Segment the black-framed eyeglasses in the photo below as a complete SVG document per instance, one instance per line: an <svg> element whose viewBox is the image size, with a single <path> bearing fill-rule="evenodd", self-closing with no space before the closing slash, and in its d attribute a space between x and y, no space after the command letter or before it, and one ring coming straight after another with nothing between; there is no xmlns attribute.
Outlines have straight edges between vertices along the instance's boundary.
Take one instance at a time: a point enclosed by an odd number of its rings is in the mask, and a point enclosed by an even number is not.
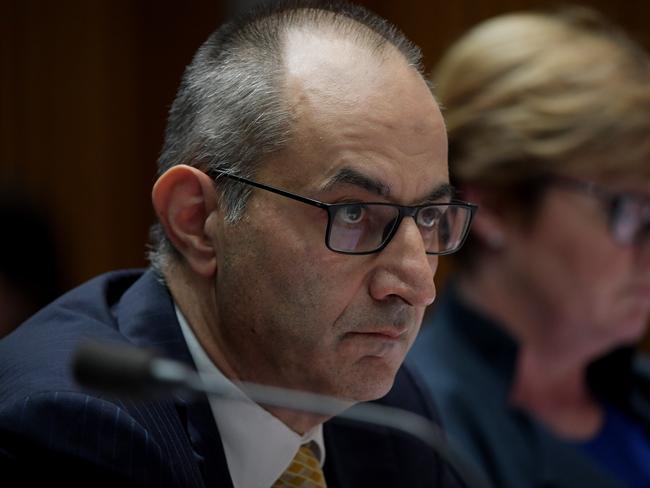
<svg viewBox="0 0 650 488"><path fill-rule="evenodd" d="M406 206L381 202L359 202L330 204L299 195L222 171L211 171L212 176L218 175L325 210L328 215L325 242L327 248L337 253L360 255L378 252L385 248L397 232L404 217L412 217L415 221L422 237L427 255L443 255L450 254L458 250L466 239L473 216L478 206L470 203L454 200L448 203L432 203L415 206Z"/></svg>
<svg viewBox="0 0 650 488"><path fill-rule="evenodd" d="M603 202L607 213L609 230L615 242L624 245L630 245L642 242L650 237L650 196L642 194L616 192L591 181L585 181L566 176L552 175L551 181L566 188L584 193L592 196Z"/></svg>

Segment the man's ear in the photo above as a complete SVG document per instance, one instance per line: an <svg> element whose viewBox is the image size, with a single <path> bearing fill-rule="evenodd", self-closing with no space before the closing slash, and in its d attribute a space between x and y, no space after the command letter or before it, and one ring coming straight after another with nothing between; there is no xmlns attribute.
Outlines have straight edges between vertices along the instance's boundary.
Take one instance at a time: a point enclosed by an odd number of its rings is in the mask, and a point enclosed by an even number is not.
<svg viewBox="0 0 650 488"><path fill-rule="evenodd" d="M217 251L212 236L208 233L206 224L211 213L217 210L217 195L212 181L209 176L197 169L186 165L178 165L171 168L158 178L152 190L152 200L155 211L170 240L178 251L182 254L189 265L197 274L206 277L212 277L216 270L216 257Z"/></svg>
<svg viewBox="0 0 650 488"><path fill-rule="evenodd" d="M502 213L498 200L488 191L473 185L469 185L462 188L463 198L480 206L472 222L471 231L486 247L495 250L500 250L506 243L506 226L505 217Z"/></svg>

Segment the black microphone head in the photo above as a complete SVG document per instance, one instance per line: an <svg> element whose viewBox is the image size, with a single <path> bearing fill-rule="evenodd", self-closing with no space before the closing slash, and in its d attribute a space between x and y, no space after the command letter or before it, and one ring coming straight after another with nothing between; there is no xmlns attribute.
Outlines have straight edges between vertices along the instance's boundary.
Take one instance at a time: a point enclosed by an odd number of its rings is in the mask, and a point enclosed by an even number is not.
<svg viewBox="0 0 650 488"><path fill-rule="evenodd" d="M151 373L151 366L155 356L153 352L124 344L88 341L80 344L75 353L72 362L72 368L74 377L79 384L88 388L112 394L142 397L148 397L160 393L161 387Z"/></svg>

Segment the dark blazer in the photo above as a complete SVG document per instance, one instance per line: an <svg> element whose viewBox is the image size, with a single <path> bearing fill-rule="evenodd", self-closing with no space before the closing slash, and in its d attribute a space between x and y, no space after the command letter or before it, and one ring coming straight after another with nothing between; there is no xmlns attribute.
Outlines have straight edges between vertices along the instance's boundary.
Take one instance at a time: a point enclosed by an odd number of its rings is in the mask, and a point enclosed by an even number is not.
<svg viewBox="0 0 650 488"><path fill-rule="evenodd" d="M153 348L170 358L192 364L192 360L177 322L170 293L152 271L120 271L101 276L68 293L41 311L0 342L0 471L4 479L13 474L23 481L42 476L71 485L152 486L196 487L232 487L218 431L206 397L188 403L180 398L143 402L114 398L81 389L70 376L70 360L81 339L91 338ZM324 435L327 454L324 469L329 487L408 487L460 486L451 472L434 453L414 439L384 428L346 424L332 420L324 425ZM413 375L407 369L400 369L393 390L379 403L403 408L434 419L434 411ZM255 460L251 458L251 469L255 469Z"/></svg>

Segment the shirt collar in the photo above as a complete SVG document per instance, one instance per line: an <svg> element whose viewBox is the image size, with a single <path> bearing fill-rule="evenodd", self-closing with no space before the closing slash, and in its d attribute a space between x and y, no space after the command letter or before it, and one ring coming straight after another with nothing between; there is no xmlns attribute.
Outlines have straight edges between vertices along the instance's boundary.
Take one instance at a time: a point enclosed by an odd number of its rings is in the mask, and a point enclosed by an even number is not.
<svg viewBox="0 0 650 488"><path fill-rule="evenodd" d="M314 452L322 467L325 460L325 450L322 423L302 436L292 430L284 423L249 398L216 367L198 341L192 329L179 308L175 305L176 314L185 340L200 377L222 381L226 388L230 389L237 400L209 396L209 403L220 433L230 474L235 488L267 488L275 482L290 464L299 448L303 444L312 443Z"/></svg>

